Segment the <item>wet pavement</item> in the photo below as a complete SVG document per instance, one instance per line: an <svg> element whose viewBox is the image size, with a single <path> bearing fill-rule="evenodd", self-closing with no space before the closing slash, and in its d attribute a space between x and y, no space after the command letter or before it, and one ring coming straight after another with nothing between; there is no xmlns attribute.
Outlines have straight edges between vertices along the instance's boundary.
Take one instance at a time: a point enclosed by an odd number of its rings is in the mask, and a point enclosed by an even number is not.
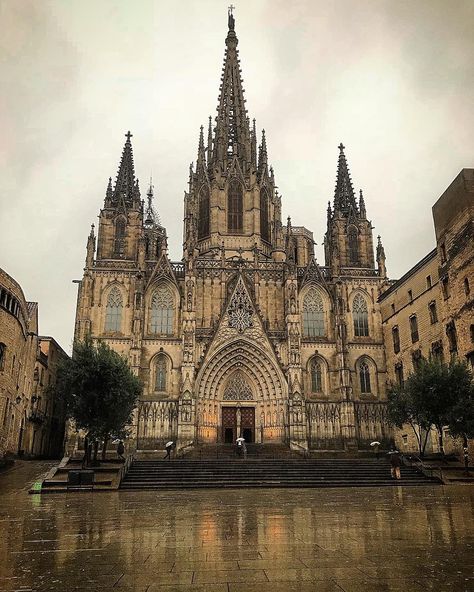
<svg viewBox="0 0 474 592"><path fill-rule="evenodd" d="M414 592L429 591L474 592L474 486L293 490L210 490L158 492L154 491L27 495L31 481L51 467L48 463L20 462L10 471L0 474L0 590L68 591L166 592L202 591L209 592Z"/></svg>

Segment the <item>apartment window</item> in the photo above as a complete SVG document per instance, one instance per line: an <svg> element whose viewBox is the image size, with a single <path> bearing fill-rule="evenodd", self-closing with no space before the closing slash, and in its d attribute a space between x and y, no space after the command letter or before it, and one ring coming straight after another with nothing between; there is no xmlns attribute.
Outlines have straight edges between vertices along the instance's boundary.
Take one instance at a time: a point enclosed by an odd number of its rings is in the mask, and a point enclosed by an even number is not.
<svg viewBox="0 0 474 592"><path fill-rule="evenodd" d="M426 278L426 283L427 289L430 289L432 286L431 275L428 275Z"/></svg>
<svg viewBox="0 0 474 592"><path fill-rule="evenodd" d="M404 446L408 446L408 436L407 434L403 434L402 437L403 444Z"/></svg>
<svg viewBox="0 0 474 592"><path fill-rule="evenodd" d="M446 248L444 243L440 245L440 251L441 263L445 263L447 259L446 254Z"/></svg>
<svg viewBox="0 0 474 592"><path fill-rule="evenodd" d="M395 365L395 374L397 382L399 386L403 386L404 382L403 365L401 362Z"/></svg>
<svg viewBox="0 0 474 592"><path fill-rule="evenodd" d="M441 340L437 340L431 344L431 354L433 358L437 359L442 361L443 357L443 349L442 342Z"/></svg>
<svg viewBox="0 0 474 592"><path fill-rule="evenodd" d="M450 321L446 326L446 334L448 338L450 348L450 352L455 353L453 352L457 352L457 334L456 327L454 323L454 321Z"/></svg>
<svg viewBox="0 0 474 592"><path fill-rule="evenodd" d="M398 327L393 327L392 329L392 333L393 343L394 353L399 353L400 349L400 342L399 331Z"/></svg>
<svg viewBox="0 0 474 592"><path fill-rule="evenodd" d="M445 299L449 298L450 294L449 287L449 282L447 277L446 277L442 279L442 290L444 299Z"/></svg>
<svg viewBox="0 0 474 592"><path fill-rule="evenodd" d="M416 315L412 315L409 320L410 324L411 340L413 344L419 340L419 337L417 319Z"/></svg>
<svg viewBox="0 0 474 592"><path fill-rule="evenodd" d="M395 305L393 302L391 305L391 310L392 314L395 314Z"/></svg>
<svg viewBox="0 0 474 592"><path fill-rule="evenodd" d="M470 290L469 281L467 277L464 280L464 287L465 295L468 296L470 295Z"/></svg>
<svg viewBox="0 0 474 592"><path fill-rule="evenodd" d="M436 303L437 302L433 301L428 304L429 310L430 320L431 324L434 324L438 322L437 311Z"/></svg>
<svg viewBox="0 0 474 592"><path fill-rule="evenodd" d="M412 290L408 290L408 296L409 302L412 302L413 300L413 295Z"/></svg>
<svg viewBox="0 0 474 592"><path fill-rule="evenodd" d="M422 356L421 350L419 349L418 349L412 352L412 359L413 367L415 371L419 369L421 364Z"/></svg>
<svg viewBox="0 0 474 592"><path fill-rule="evenodd" d="M0 371L2 371L4 370L6 354L6 346L4 343L0 343Z"/></svg>

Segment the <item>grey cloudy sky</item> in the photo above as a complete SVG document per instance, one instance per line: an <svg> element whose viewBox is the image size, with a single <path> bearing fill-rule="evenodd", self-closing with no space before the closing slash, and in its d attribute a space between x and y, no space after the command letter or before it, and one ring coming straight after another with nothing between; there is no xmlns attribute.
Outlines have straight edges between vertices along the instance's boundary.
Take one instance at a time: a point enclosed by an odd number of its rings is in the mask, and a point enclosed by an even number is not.
<svg viewBox="0 0 474 592"><path fill-rule="evenodd" d="M215 114L227 25L227 3L219 0L112 0L0 0L1 153L0 158L0 265L22 285L27 299L39 301L40 331L53 336L69 351L74 325L76 286L70 281L82 277L87 234L102 205L108 177L115 177L126 130L132 130L136 169L143 191L152 172L157 194L157 207L168 232L171 259L181 260L183 200L190 162L196 158L199 125ZM463 167L474 167L474 2L470 0L234 0L237 33L249 114L266 130L270 157L283 198L283 216L291 215L294 225L304 225L314 231L318 260L324 264L321 242L325 229L327 201L333 197L339 141L344 142L355 189L363 188L369 217L383 238L390 277L397 278L435 246L430 207Z"/></svg>

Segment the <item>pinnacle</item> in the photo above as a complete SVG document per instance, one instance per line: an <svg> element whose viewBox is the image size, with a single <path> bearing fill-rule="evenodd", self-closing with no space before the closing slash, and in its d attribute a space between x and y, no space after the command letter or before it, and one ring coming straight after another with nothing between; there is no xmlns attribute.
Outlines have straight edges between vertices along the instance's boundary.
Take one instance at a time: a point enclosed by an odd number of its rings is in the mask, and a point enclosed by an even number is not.
<svg viewBox="0 0 474 592"><path fill-rule="evenodd" d="M345 147L341 142L338 148L339 148L339 153L337 173L334 201L334 210L347 214L351 207L356 212L358 211L349 170L344 151Z"/></svg>
<svg viewBox="0 0 474 592"><path fill-rule="evenodd" d="M134 199L134 188L136 192L135 176L133 154L131 140L132 135L129 130L125 135L126 139L117 175L113 196L114 201L118 202L121 196L124 199L126 204L132 206Z"/></svg>

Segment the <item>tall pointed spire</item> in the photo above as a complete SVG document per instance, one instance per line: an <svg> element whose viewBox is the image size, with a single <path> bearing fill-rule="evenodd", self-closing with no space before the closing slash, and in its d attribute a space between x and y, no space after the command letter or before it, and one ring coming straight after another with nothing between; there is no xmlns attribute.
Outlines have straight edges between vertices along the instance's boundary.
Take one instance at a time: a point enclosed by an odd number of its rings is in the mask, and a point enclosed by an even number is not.
<svg viewBox="0 0 474 592"><path fill-rule="evenodd" d="M209 116L208 129L207 150L207 161L208 165L209 165L212 159L211 157L212 153L212 118L213 117Z"/></svg>
<svg viewBox="0 0 474 592"><path fill-rule="evenodd" d="M268 158L266 140L265 131L263 128L262 133L262 141L259 150L258 165L258 169L259 175L263 175L264 171L268 164Z"/></svg>
<svg viewBox="0 0 474 592"><path fill-rule="evenodd" d="M363 219L367 218L366 217L366 210L364 198L362 189L360 189L359 196L359 207L360 217Z"/></svg>
<svg viewBox="0 0 474 592"><path fill-rule="evenodd" d="M138 205L134 203L137 193L137 188L135 182L135 175L131 139L132 135L129 130L126 135L126 141L123 150L113 193L113 200L116 205L125 201L125 205L129 206Z"/></svg>
<svg viewBox="0 0 474 592"><path fill-rule="evenodd" d="M357 206L351 179L344 151L344 147L342 143L338 146L339 150L337 177L334 200L334 211L346 214L352 209L354 213L357 213Z"/></svg>
<svg viewBox="0 0 474 592"><path fill-rule="evenodd" d="M198 154L197 158L196 167L197 168L201 165L205 166L205 151L204 140L203 127L201 124L200 129L198 145Z"/></svg>
<svg viewBox="0 0 474 592"><path fill-rule="evenodd" d="M230 6L228 14L228 33L225 41L226 47L218 101L213 159L222 162L235 154L241 159L248 161L250 157L250 132L247 120L247 112L245 106L244 93L237 47L238 41L235 31L235 20Z"/></svg>

